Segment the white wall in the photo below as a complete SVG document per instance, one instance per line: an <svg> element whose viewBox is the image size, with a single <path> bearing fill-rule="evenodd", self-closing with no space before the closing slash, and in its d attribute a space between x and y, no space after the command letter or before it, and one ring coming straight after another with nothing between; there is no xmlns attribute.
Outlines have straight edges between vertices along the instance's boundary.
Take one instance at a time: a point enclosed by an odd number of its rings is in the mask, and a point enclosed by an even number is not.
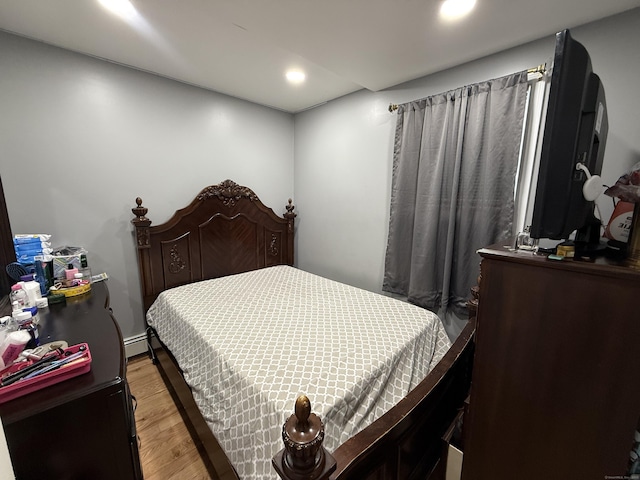
<svg viewBox="0 0 640 480"><path fill-rule="evenodd" d="M50 233L55 245L84 246L89 252L88 259L94 273L108 272L112 306L125 338L145 332L131 220L136 197L141 196L149 210L148 217L156 224L163 222L180 206L186 206L202 188L229 178L240 184L250 186L266 204L282 214L288 198L293 196L293 117L288 114L15 36L0 32L0 169L13 233Z"/></svg>
<svg viewBox="0 0 640 480"><path fill-rule="evenodd" d="M295 119L295 177L296 203L300 214L297 233L298 267L371 290L381 291L388 225L395 115L387 112L388 103L402 103L536 66L552 60L555 39L550 37L380 92L360 91L298 115ZM607 95L610 127L602 179L609 185L640 159L640 136L637 131L640 112L640 96L637 92L640 72L640 8L582 27L571 28L572 36L585 45L591 56L594 70L601 76ZM605 222L609 219L612 209L611 198L604 197L600 202Z"/></svg>
<svg viewBox="0 0 640 480"><path fill-rule="evenodd" d="M467 84L493 78L550 61L555 40L551 37L380 92L360 91L295 116L284 113L0 32L0 169L14 233L52 233L55 245L81 245L88 249L92 270L108 272L113 308L126 338L144 332L130 211L137 196L142 196L155 224L165 221L178 205L187 205L201 187L229 178L253 188L268 206L283 206L291 195L297 209L297 265L304 269L374 291L381 291L389 207L395 115L387 112L388 103L402 103ZM640 136L636 135L640 98L634 91L640 77L640 9L571 30L574 37L586 46L606 88L611 123L602 178L610 185L640 157ZM612 211L610 200L601 201L605 221Z"/></svg>

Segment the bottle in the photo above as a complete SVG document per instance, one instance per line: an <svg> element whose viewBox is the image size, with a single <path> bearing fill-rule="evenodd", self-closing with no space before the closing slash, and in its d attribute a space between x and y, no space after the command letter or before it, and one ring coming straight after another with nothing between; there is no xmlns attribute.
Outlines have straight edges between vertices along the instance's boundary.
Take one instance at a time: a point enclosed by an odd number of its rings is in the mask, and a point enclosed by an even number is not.
<svg viewBox="0 0 640 480"><path fill-rule="evenodd" d="M28 297L27 293L22 287L19 283L12 285L11 289L10 298L12 305L17 302L19 309L28 306Z"/></svg>
<svg viewBox="0 0 640 480"><path fill-rule="evenodd" d="M27 324L32 322L32 314L30 310L25 310L19 312L13 316L14 320L17 322L18 328L22 328Z"/></svg>
<svg viewBox="0 0 640 480"><path fill-rule="evenodd" d="M0 362L1 368L11 365L14 361L24 349L26 345L31 339L31 335L26 330L17 330L8 333L0 347Z"/></svg>
<svg viewBox="0 0 640 480"><path fill-rule="evenodd" d="M84 253L80 257L80 259L81 265L79 269L79 272L83 274L83 279L90 283L92 283L92 278L91 269L88 265L87 257Z"/></svg>
<svg viewBox="0 0 640 480"><path fill-rule="evenodd" d="M39 312L39 308L37 305L35 306L30 307L30 311L32 316L32 320L31 321L34 325L38 325L40 322Z"/></svg>
<svg viewBox="0 0 640 480"><path fill-rule="evenodd" d="M68 268L65 271L65 276L67 280L73 280L76 273L78 273L78 269L73 266L73 264L68 264Z"/></svg>
<svg viewBox="0 0 640 480"><path fill-rule="evenodd" d="M11 332L17 330L15 322L11 316L5 316L0 319L0 346L2 345L7 335Z"/></svg>
<svg viewBox="0 0 640 480"><path fill-rule="evenodd" d="M40 285L40 292L42 296L47 296L49 289L53 284L53 273L52 258L49 254L35 257L35 278Z"/></svg>
<svg viewBox="0 0 640 480"><path fill-rule="evenodd" d="M40 283L36 281L33 274L27 274L29 275L22 276L20 284L27 295L28 299L29 306L35 306L37 299L42 298L40 286Z"/></svg>
<svg viewBox="0 0 640 480"><path fill-rule="evenodd" d="M516 240L516 250L537 251L538 243L538 239L535 239L530 236L530 226L526 226L524 231L518 233Z"/></svg>
<svg viewBox="0 0 640 480"><path fill-rule="evenodd" d="M16 301L15 300L12 304L12 311L11 318L14 319L17 314L21 312L24 307L20 306L20 304Z"/></svg>
<svg viewBox="0 0 640 480"><path fill-rule="evenodd" d="M13 318L16 320L19 330L27 331L30 337L27 344L25 348L36 348L39 344L39 334L37 326L38 321L33 315L34 312L30 309L26 309ZM37 308L34 307L34 309L37 315Z"/></svg>

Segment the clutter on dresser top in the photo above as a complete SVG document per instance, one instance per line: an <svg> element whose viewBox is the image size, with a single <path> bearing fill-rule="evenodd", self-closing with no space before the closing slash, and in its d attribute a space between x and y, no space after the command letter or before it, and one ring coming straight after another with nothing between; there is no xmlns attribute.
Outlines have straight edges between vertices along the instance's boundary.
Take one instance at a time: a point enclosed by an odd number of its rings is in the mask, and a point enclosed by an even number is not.
<svg viewBox="0 0 640 480"><path fill-rule="evenodd" d="M6 266L6 272L16 283L12 285L8 298L11 308L11 314L0 318L0 403L85 372L89 370L91 358L88 345L84 344L69 346L63 339L41 346L39 335L40 313L52 305L64 303L71 297L80 297L91 293L91 284L108 278L106 273L92 275L88 260L88 252L85 248L72 246L52 247L50 234L19 234L14 236L13 241L17 261Z"/></svg>

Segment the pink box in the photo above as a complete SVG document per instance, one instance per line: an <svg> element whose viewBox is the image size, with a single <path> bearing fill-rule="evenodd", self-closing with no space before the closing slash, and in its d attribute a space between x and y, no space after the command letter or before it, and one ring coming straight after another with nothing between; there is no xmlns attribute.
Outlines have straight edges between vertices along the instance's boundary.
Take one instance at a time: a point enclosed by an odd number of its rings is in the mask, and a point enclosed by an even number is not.
<svg viewBox="0 0 640 480"><path fill-rule="evenodd" d="M84 355L71 362L56 369L28 379L21 379L9 385L0 387L0 404L27 394L74 377L90 371L91 367L91 354L88 345L85 343L69 346L63 352L73 354L79 352L84 347ZM20 362L12 365L2 372L3 375L15 373L31 365L32 361Z"/></svg>

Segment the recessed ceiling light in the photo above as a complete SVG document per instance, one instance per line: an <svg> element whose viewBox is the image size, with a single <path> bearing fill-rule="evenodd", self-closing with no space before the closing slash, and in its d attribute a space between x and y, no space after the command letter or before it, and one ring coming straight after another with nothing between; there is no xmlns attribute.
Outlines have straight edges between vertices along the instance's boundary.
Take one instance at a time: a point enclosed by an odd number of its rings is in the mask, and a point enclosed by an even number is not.
<svg viewBox="0 0 640 480"><path fill-rule="evenodd" d="M461 18L471 12L475 5L476 0L445 0L441 5L440 14L443 19L449 20L453 20Z"/></svg>
<svg viewBox="0 0 640 480"><path fill-rule="evenodd" d="M125 19L130 19L134 17L137 13L134 7L129 0L99 0L100 4L105 8L117 15Z"/></svg>
<svg viewBox="0 0 640 480"><path fill-rule="evenodd" d="M305 73L299 70L290 70L286 72L286 77L289 82L295 84L299 84L304 82L306 78L306 77Z"/></svg>

